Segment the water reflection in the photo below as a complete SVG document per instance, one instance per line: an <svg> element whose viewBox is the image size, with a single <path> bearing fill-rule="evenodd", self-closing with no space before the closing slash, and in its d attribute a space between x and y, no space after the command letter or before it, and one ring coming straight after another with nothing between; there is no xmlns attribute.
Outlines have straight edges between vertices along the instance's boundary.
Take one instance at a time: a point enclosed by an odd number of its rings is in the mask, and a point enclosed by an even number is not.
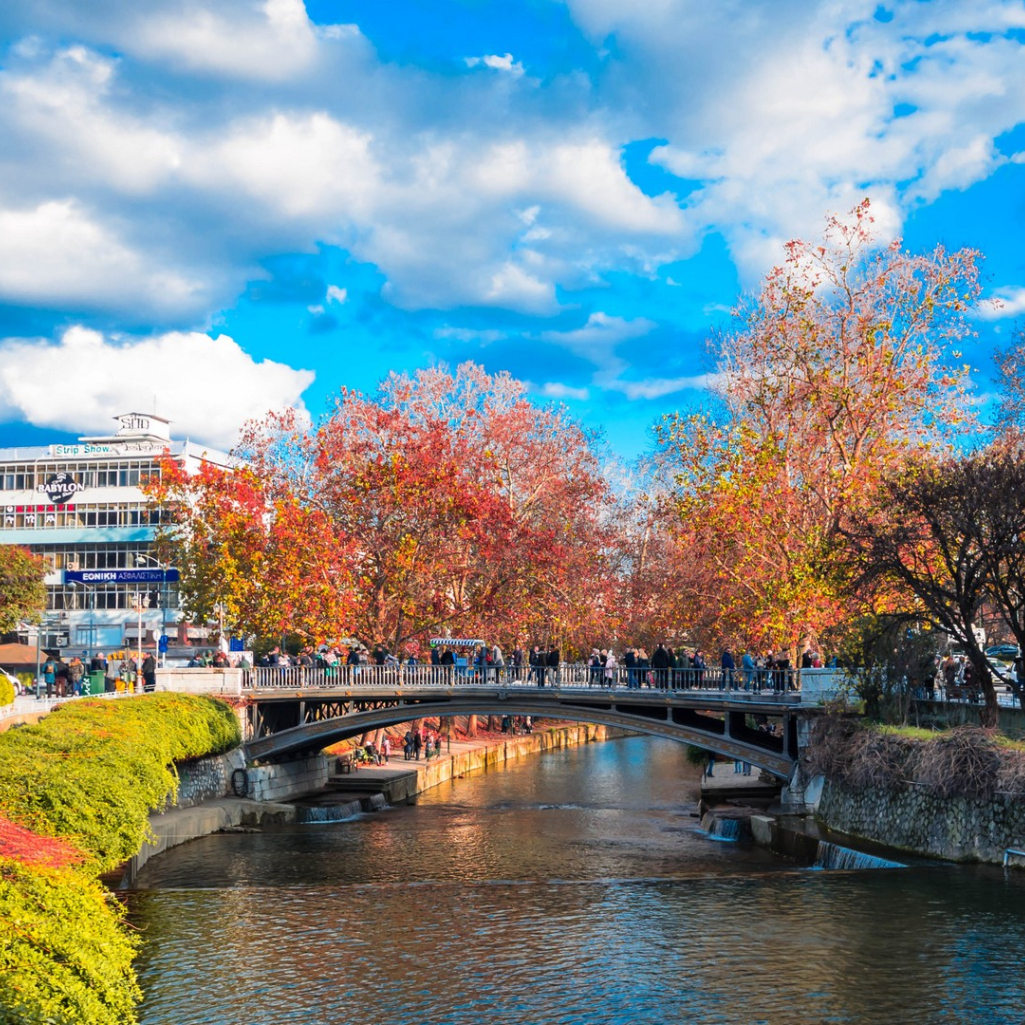
<svg viewBox="0 0 1025 1025"><path fill-rule="evenodd" d="M678 745L638 739L556 753L425 795L420 804L350 823L206 838L150 863L132 905L148 941L140 966L147 998L142 1017L146 1023L334 1023L364 1020L397 1023L627 1023L704 1022L1021 1023L1025 994L1019 954L1025 944L1025 885L992 872L939 868L841 874L800 872L757 849L709 842L694 831L691 772Z"/></svg>

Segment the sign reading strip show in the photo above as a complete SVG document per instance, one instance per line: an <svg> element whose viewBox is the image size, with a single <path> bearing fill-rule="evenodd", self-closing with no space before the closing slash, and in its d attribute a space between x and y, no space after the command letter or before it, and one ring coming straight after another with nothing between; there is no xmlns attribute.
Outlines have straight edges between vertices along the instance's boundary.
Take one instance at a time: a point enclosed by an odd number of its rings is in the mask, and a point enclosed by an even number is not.
<svg viewBox="0 0 1025 1025"><path fill-rule="evenodd" d="M176 569L161 569L146 568L142 569L124 569L64 571L64 582L95 583L161 583L178 581L180 572Z"/></svg>

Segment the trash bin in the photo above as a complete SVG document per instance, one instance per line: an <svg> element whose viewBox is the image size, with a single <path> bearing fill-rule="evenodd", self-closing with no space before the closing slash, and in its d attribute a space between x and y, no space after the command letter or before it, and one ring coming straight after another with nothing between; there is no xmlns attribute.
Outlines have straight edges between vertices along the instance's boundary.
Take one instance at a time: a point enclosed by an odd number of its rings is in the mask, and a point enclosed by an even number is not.
<svg viewBox="0 0 1025 1025"><path fill-rule="evenodd" d="M105 673L101 670L93 671L88 674L88 689L83 692L89 695L99 695L104 693L105 684L104 679Z"/></svg>

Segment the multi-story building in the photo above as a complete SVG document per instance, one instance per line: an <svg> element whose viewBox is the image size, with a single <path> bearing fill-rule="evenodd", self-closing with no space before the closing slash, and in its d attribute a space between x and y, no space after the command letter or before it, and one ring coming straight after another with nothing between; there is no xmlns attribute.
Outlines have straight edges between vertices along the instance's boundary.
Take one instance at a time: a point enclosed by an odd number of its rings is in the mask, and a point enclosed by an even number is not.
<svg viewBox="0 0 1025 1025"><path fill-rule="evenodd" d="M229 466L229 455L195 443L171 439L170 422L154 415L130 413L117 416L117 432L107 437L83 437L75 444L0 449L0 544L20 544L43 558L47 567L47 610L42 629L42 645L89 652L135 646L141 642L152 648L163 634L172 648L197 638L186 637L179 611L177 569L159 563L152 546L162 519L162 509L141 491L141 481L161 474L161 460L170 457L192 473L205 462ZM35 643L35 627L22 632L28 642Z"/></svg>

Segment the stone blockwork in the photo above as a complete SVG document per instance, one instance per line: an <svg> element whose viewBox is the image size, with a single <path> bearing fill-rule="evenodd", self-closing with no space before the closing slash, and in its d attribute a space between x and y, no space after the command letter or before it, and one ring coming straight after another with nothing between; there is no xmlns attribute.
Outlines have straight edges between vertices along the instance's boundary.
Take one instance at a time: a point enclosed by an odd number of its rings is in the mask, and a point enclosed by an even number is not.
<svg viewBox="0 0 1025 1025"><path fill-rule="evenodd" d="M235 770L245 768L245 759L241 747L223 755L199 759L195 761L177 764L179 783L176 798L168 803L168 807L187 808L193 807L205 801L232 795L232 775Z"/></svg>
<svg viewBox="0 0 1025 1025"><path fill-rule="evenodd" d="M916 787L892 791L875 788L854 792L826 780L818 806L818 817L827 826L871 841L911 852L957 861L1002 862L1005 850L1025 846L1025 801L998 794L990 801L937 798Z"/></svg>
<svg viewBox="0 0 1025 1025"><path fill-rule="evenodd" d="M323 788L327 785L330 764L333 760L321 754L290 762L247 769L248 789L247 797L257 801L279 802Z"/></svg>

